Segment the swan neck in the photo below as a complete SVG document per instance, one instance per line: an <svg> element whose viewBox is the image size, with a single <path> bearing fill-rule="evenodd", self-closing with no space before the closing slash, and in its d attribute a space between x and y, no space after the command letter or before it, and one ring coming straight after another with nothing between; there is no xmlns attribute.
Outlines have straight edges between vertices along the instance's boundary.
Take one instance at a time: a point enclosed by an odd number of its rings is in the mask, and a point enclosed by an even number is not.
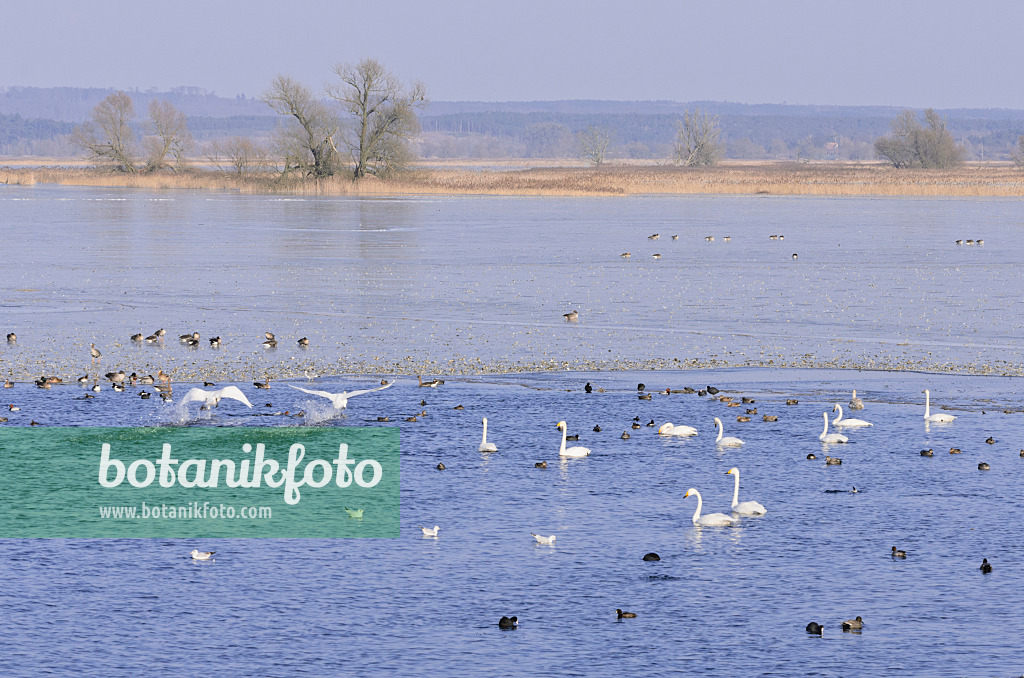
<svg viewBox="0 0 1024 678"><path fill-rule="evenodd" d="M561 439L560 454L565 452L566 446L567 431L567 427L561 429Z"/></svg>
<svg viewBox="0 0 1024 678"><path fill-rule="evenodd" d="M481 445L485 444L487 441L487 422L486 418L484 419L483 420L483 435Z"/></svg>
<svg viewBox="0 0 1024 678"><path fill-rule="evenodd" d="M832 422L833 425L838 425L841 420L842 420L843 416L843 412L841 406L837 403L835 407L838 413L836 417Z"/></svg>
<svg viewBox="0 0 1024 678"><path fill-rule="evenodd" d="M692 522L697 525L700 517L702 506L702 497L698 492L694 492L697 498L697 506L695 511L693 515Z"/></svg>
<svg viewBox="0 0 1024 678"><path fill-rule="evenodd" d="M829 422L827 413L825 413L824 418L824 428L821 437L823 437L827 434Z"/></svg>
<svg viewBox="0 0 1024 678"><path fill-rule="evenodd" d="M733 475L735 475L734 486L734 492L731 507L735 508L738 504L739 474L738 471Z"/></svg>
<svg viewBox="0 0 1024 678"><path fill-rule="evenodd" d="M926 397L926 410L925 408L924 418L928 418L930 413L930 399L928 390L925 391Z"/></svg>
<svg viewBox="0 0 1024 678"><path fill-rule="evenodd" d="M718 431L716 442L720 442L723 437L723 425L720 420L716 420ZM700 499L697 500L700 502ZM699 507L698 511L699 514ZM698 505L699 506L699 502Z"/></svg>

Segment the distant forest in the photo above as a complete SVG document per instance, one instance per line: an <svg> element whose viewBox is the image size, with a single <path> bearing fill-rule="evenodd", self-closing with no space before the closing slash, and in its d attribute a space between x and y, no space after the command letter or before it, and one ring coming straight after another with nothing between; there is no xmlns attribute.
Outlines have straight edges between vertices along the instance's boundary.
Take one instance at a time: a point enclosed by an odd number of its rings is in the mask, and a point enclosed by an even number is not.
<svg viewBox="0 0 1024 678"><path fill-rule="evenodd" d="M578 158L577 133L592 127L607 131L611 137L608 159L668 160L678 121L686 110L697 108L718 116L727 159L874 160L874 140L889 133L891 121L902 111L900 107L752 105L717 102L671 102L558 101L552 102L431 102L420 118L422 131L415 149L423 159ZM9 87L0 91L0 156L77 157L80 152L69 142L73 127L89 118L93 108L115 89ZM129 90L137 111L144 111L152 99L167 100L185 114L196 145L191 154L202 158L210 144L232 137L245 137L269 143L283 120L256 97L241 95L230 98L192 87L180 87L167 92ZM967 160L1008 160L1024 130L1024 111L1001 109L939 110L956 141L964 146Z"/></svg>

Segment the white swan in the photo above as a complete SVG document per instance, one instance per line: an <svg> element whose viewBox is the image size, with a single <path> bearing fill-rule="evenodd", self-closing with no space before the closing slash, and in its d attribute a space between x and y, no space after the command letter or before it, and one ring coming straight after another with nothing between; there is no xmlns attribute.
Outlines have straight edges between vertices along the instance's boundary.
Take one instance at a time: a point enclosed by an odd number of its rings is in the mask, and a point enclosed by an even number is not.
<svg viewBox="0 0 1024 678"><path fill-rule="evenodd" d="M559 456L576 457L583 457L590 454L590 449L580 446L571 447L567 449L566 447L567 425L565 421L559 421L557 426L562 432L561 446L559 452Z"/></svg>
<svg viewBox="0 0 1024 678"><path fill-rule="evenodd" d="M819 440L824 443L844 443L848 442L848 437L844 435L836 433L829 434L828 429L829 421L827 412L823 412L824 422L824 428L822 433L819 437Z"/></svg>
<svg viewBox="0 0 1024 678"><path fill-rule="evenodd" d="M841 427L845 426L850 427L861 427L874 426L871 423L861 419L855 419L843 418L843 412L840 404L836 403L833 408L833 412L838 411L838 415L832 422L833 426Z"/></svg>
<svg viewBox="0 0 1024 678"><path fill-rule="evenodd" d="M482 441L478 449L479 452L497 452L496 444L487 442L487 427L488 421L486 417L482 419L483 427L483 436Z"/></svg>
<svg viewBox="0 0 1024 678"><path fill-rule="evenodd" d="M251 408L253 407L239 388L235 386L228 386L218 390L210 391L198 388L193 388L188 391L180 403L185 404L196 401L201 401L207 406L218 406L220 400L225 398L237 400Z"/></svg>
<svg viewBox="0 0 1024 678"><path fill-rule="evenodd" d="M925 389L924 392L926 396L926 406L924 416L925 422L946 423L951 422L956 418L955 416L943 413L937 413L933 415L930 415L930 393L928 389Z"/></svg>
<svg viewBox="0 0 1024 678"><path fill-rule="evenodd" d="M359 390L350 392L344 391L340 393L334 393L323 391L306 389L288 383L290 387L308 394L320 396L326 398L331 401L334 409L339 410L345 409L349 398L368 393L385 389L394 386L395 381L385 385L369 389Z"/></svg>
<svg viewBox="0 0 1024 678"><path fill-rule="evenodd" d="M864 404L861 398L856 395L856 391L854 388L851 399L849 403L849 408L852 410L859 410L864 409Z"/></svg>
<svg viewBox="0 0 1024 678"><path fill-rule="evenodd" d="M694 436L698 435L697 429L693 427L684 425L675 425L670 422L668 422L659 427L658 432L659 435L675 436Z"/></svg>
<svg viewBox="0 0 1024 678"><path fill-rule="evenodd" d="M725 473L735 477L734 489L734 493L731 506L732 512L743 515L762 515L766 513L765 507L761 504L755 501L738 502L739 478L739 472L738 468L734 467Z"/></svg>
<svg viewBox="0 0 1024 678"><path fill-rule="evenodd" d="M723 437L723 426L721 420L715 416L714 420L718 429L718 434L716 439L716 443L721 446L740 446L746 444L741 440L734 437Z"/></svg>
<svg viewBox="0 0 1024 678"><path fill-rule="evenodd" d="M692 518L692 524L699 526L725 526L732 525L737 519L722 513L711 513L701 517L702 502L702 498L699 492L693 488L687 490L684 499L694 494L697 498L697 507Z"/></svg>

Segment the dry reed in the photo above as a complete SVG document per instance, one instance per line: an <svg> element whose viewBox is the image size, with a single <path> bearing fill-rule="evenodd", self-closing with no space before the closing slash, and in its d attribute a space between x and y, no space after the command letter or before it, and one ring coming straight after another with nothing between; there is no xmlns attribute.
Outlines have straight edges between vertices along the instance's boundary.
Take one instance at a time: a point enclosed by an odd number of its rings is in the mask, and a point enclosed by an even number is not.
<svg viewBox="0 0 1024 678"><path fill-rule="evenodd" d="M38 183L147 189L223 190L247 193L277 193L315 195L409 195L618 196L668 194L741 194L867 196L1024 196L1024 172L1008 163L977 163L955 170L897 170L880 164L808 163L731 163L708 168L684 168L667 166L543 167L510 170L418 169L386 182L372 177L355 182L345 176L314 180L271 173L242 175L210 171L128 175L93 169L39 167L0 170L0 183L28 185Z"/></svg>

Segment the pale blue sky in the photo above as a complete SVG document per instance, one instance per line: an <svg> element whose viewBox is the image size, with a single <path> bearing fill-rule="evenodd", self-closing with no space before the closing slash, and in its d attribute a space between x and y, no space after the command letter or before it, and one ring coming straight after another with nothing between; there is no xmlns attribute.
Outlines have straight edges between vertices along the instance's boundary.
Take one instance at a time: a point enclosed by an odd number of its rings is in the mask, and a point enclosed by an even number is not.
<svg viewBox="0 0 1024 678"><path fill-rule="evenodd" d="M726 101L733 102L1000 108L1024 108L1021 47L1024 1L887 0L665 1L588 0L495 2L458 0L331 1L187 0L160 3L131 0L36 0L9 4L4 11L3 56L0 86L88 86L149 89L193 84L225 96L261 94L273 76L282 72L317 87L330 78L333 65L374 56L403 78L423 80L433 100L539 100L572 99Z"/></svg>

